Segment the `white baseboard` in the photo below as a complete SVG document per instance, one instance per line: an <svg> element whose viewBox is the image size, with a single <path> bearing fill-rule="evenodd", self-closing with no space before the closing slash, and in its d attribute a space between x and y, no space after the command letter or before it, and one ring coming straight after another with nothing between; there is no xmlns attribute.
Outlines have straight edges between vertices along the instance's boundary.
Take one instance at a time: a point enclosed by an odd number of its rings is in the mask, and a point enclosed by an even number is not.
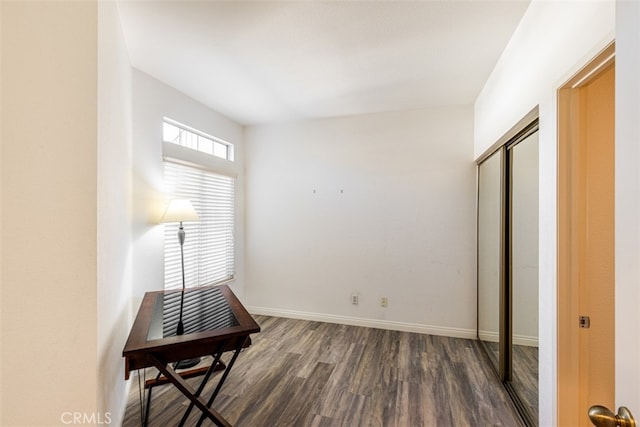
<svg viewBox="0 0 640 427"><path fill-rule="evenodd" d="M521 335L513 335L513 344L517 345L534 347L538 347L538 339L537 337ZM479 337L482 341L495 342L499 342L499 335L497 332L481 331L479 333Z"/></svg>
<svg viewBox="0 0 640 427"><path fill-rule="evenodd" d="M497 332L489 331L479 331L478 335L480 340L488 342L493 342L498 343L499 341L499 335Z"/></svg>
<svg viewBox="0 0 640 427"><path fill-rule="evenodd" d="M476 331L468 329L456 328L416 324L383 320L371 319L315 313L261 307L247 306L247 310L252 314L314 321L375 328L380 329L392 330L450 337L472 339L476 339Z"/></svg>
<svg viewBox="0 0 640 427"><path fill-rule="evenodd" d="M111 422L115 425L123 425L124 418L126 414L126 410L128 405L128 399L130 394L132 379L134 374L133 372L129 379L130 380L125 380L125 388L123 397L121 403L120 408L120 413L116 414L111 413Z"/></svg>
<svg viewBox="0 0 640 427"><path fill-rule="evenodd" d="M537 337L521 335L514 335L513 338L513 343L517 345L534 347L538 347L538 339Z"/></svg>

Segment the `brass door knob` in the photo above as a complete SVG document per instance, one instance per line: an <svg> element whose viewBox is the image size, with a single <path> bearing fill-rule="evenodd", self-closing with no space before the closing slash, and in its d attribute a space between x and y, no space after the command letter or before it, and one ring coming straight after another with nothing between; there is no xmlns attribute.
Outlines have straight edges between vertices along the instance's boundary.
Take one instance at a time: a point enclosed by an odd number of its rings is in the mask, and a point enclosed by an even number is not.
<svg viewBox="0 0 640 427"><path fill-rule="evenodd" d="M597 427L636 427L636 423L630 411L625 407L619 407L617 415L607 408L596 404L589 409L589 417L593 425Z"/></svg>

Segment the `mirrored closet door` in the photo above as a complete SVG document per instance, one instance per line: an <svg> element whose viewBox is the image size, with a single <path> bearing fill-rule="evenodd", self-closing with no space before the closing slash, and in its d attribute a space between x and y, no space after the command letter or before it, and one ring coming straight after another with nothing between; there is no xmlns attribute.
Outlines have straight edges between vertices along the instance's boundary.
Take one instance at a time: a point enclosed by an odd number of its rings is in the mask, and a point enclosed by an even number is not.
<svg viewBox="0 0 640 427"><path fill-rule="evenodd" d="M511 193L510 202L510 276L512 329L511 350L511 385L537 426L538 406L538 235L538 133L535 132L519 143L510 148Z"/></svg>
<svg viewBox="0 0 640 427"><path fill-rule="evenodd" d="M538 222L538 126L536 120L526 126L504 144L481 161L478 168L478 336L495 371L509 392L525 423L532 426L538 425Z"/></svg>
<svg viewBox="0 0 640 427"><path fill-rule="evenodd" d="M502 187L504 180L503 175L503 156L504 149L501 148L479 165L478 174L479 195L478 202L478 338L483 342L490 360L497 372L500 366L501 345L500 338L501 315L500 304L503 279L503 242L504 216L502 199L503 195Z"/></svg>

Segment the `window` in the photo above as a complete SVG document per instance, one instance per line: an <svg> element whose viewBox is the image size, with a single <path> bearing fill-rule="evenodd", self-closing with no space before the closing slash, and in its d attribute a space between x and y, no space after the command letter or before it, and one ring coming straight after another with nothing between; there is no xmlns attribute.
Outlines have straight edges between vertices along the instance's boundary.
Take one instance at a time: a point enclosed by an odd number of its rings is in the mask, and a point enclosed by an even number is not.
<svg viewBox="0 0 640 427"><path fill-rule="evenodd" d="M163 141L171 143L185 147L223 159L233 161L233 145L227 142L190 128L165 117L163 125Z"/></svg>
<svg viewBox="0 0 640 427"><path fill-rule="evenodd" d="M185 285L189 287L209 285L233 279L235 274L234 239L235 178L229 176L213 173L205 167L199 167L190 161L188 165L175 159L165 157L164 171L165 194L168 200L175 199L189 199L199 216L198 222L183 222L186 235L184 246ZM164 238L165 289L182 288L182 274L180 250L178 235L179 223L165 223Z"/></svg>

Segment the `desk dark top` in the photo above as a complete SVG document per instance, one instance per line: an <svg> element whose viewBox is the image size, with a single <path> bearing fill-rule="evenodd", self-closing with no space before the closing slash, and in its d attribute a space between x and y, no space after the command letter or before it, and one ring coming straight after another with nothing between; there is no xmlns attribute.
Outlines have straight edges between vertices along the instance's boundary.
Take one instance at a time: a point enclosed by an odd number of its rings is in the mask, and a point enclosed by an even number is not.
<svg viewBox="0 0 640 427"><path fill-rule="evenodd" d="M227 285L188 288L183 292L179 290L148 292L144 297L123 352L126 362L125 377L132 370L152 366L152 362L147 356L151 354L167 362L173 362L178 360L210 354L211 350L222 343L231 347L240 339L245 340L250 334L260 332L260 327L246 310ZM181 301L183 304L183 314L184 334L177 335L176 330L179 318Z"/></svg>
<svg viewBox="0 0 640 427"><path fill-rule="evenodd" d="M177 335L177 327L180 315L180 309L183 304L182 316L184 331L183 335L198 332L212 331L240 325L219 287L209 287L207 288L199 288L192 291L178 292L166 292L155 298L155 308L147 337L148 341Z"/></svg>

